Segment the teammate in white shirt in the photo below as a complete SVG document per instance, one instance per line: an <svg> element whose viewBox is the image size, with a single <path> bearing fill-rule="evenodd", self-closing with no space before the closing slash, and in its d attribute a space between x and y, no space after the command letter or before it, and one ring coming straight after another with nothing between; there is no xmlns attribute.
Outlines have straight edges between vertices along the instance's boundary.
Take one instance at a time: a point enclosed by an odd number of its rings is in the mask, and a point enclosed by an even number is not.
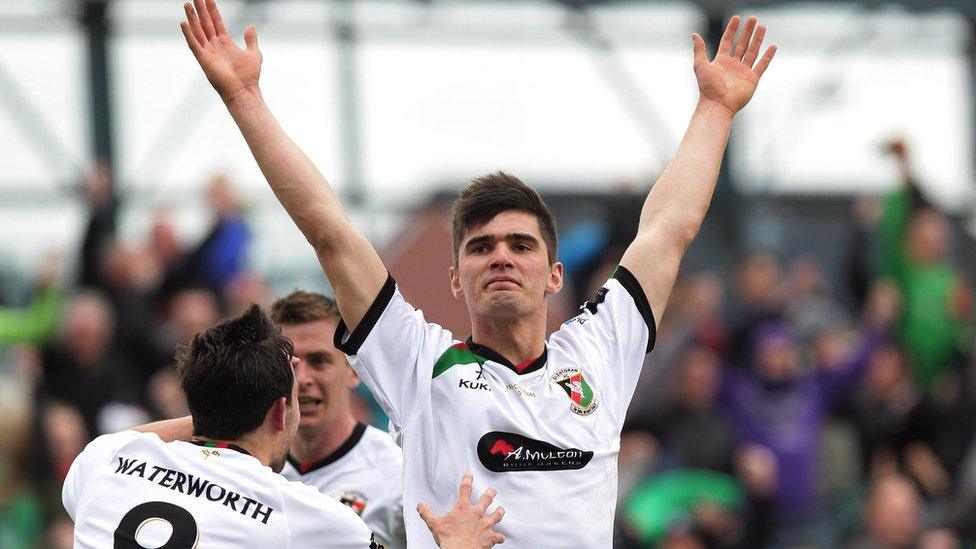
<svg viewBox="0 0 976 549"><path fill-rule="evenodd" d="M295 366L301 421L282 473L287 478L309 484L349 506L360 515L379 541L388 549L404 549L406 545L402 503L403 459L401 450L386 432L358 422L352 412L350 391L361 383L343 353L334 347L333 338L339 319L339 312L334 300L313 292L296 291L272 304L271 318L293 344L295 355L299 360Z"/></svg>
<svg viewBox="0 0 976 549"><path fill-rule="evenodd" d="M561 290L564 266L557 261L555 223L537 194L515 178L501 173L480 178L461 191L454 218L454 264L449 271L453 296L466 302L471 322L471 337L464 346L405 302L373 247L349 222L334 191L310 161L280 127L262 98L259 81L262 58L253 26L244 31L246 50L239 49L227 35L212 0L197 0L182 28L188 45L234 119L275 194L314 249L334 291L344 321L337 331L337 346L353 356L350 362L387 412L403 444L405 469L404 507L425 499L442 510L453 500L453 480L465 469L474 472L474 486L496 485L510 518L498 527L512 547L610 547L617 478L616 460L620 429L645 353L650 349L684 252L698 231L711 198L734 115L749 102L776 49L771 46L760 57L765 28L749 17L737 39L740 18L731 19L711 62L701 36L693 35L694 66L700 97L679 150L648 194L635 239L623 254L618 271L587 307L546 342L547 297ZM435 541L415 516L408 513L405 518L410 549L431 548Z"/></svg>
<svg viewBox="0 0 976 549"><path fill-rule="evenodd" d="M196 337L189 348L178 358L181 382L191 412L193 441L172 440L173 430L129 431L103 436L90 443L72 465L63 486L63 503L75 523L75 547L114 548L156 547L163 541L171 548L212 547L318 547L327 539L331 548L378 548L365 524L347 507L308 486L292 482L278 475L299 422L298 387L290 364L291 344L256 305L243 315L218 325Z"/></svg>
<svg viewBox="0 0 976 549"><path fill-rule="evenodd" d="M277 547L380 548L367 527L351 509L306 484L290 481L278 475L300 420L297 383L292 370L291 344L256 305L245 313L198 335L179 359L179 372L192 417L156 423L97 438L74 460L64 483L62 496L65 507L74 522L74 548L118 548L165 547L172 549L203 547ZM504 511L483 515L495 493L489 490L472 506L470 475L462 478L461 494L453 510L443 517L434 517L426 510L424 518L445 548L482 549L504 540L490 529L500 520Z"/></svg>

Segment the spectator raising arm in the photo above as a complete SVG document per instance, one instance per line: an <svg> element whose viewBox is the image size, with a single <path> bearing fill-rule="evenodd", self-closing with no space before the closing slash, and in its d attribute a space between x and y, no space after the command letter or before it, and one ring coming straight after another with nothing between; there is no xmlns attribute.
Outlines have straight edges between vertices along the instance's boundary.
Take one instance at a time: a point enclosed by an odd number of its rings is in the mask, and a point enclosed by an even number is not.
<svg viewBox="0 0 976 549"><path fill-rule="evenodd" d="M187 20L180 24L187 44L234 119L275 195L315 250L324 271L334 290L341 314L350 331L354 330L387 279L387 271L373 247L351 224L345 215L337 195L310 160L282 129L264 101L259 86L262 59L255 28L249 25L244 32L245 50L238 47L229 36L214 0L194 0L194 5L184 4Z"/></svg>

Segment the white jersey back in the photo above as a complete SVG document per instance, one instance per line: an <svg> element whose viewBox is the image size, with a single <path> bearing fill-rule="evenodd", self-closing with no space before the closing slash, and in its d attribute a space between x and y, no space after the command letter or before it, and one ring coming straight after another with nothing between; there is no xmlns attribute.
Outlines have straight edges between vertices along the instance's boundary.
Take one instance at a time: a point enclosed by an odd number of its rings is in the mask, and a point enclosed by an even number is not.
<svg viewBox="0 0 976 549"><path fill-rule="evenodd" d="M461 343L442 327L429 323L403 299L391 277L352 334L340 322L335 341L389 416L404 453L404 508L413 509L419 501L429 503L437 514L448 511L456 498L458 481L466 470L474 473L474 493L497 487L496 504L506 507L505 519L495 528L506 536L505 548L611 548L617 488L617 458L620 430L646 353L654 343L655 325L645 294L632 274L621 267L592 300L550 337L543 355L515 366L495 352L470 340ZM407 540L411 549L434 549L434 539L416 513L406 513Z"/></svg>
<svg viewBox="0 0 976 549"><path fill-rule="evenodd" d="M349 439L333 453L317 461L309 463L300 463L290 455L282 473L286 478L313 486L351 508L358 514L374 534L377 541L389 549L405 549L406 545L402 506L403 458L402 452L387 432L359 423Z"/></svg>
<svg viewBox="0 0 976 549"><path fill-rule="evenodd" d="M126 431L99 437L90 443L74 462L66 478L62 494L64 506L75 523L74 548L124 548L157 547L165 543L167 548L316 547L368 549L377 547L364 523L347 507L308 486L286 480L237 447L206 447L187 442L164 442L154 434Z"/></svg>

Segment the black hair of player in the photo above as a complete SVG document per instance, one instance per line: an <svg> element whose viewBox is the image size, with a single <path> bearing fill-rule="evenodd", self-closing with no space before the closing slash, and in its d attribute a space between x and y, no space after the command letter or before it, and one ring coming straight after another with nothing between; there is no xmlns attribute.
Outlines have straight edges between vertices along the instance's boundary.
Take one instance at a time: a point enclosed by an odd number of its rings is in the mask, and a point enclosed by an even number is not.
<svg viewBox="0 0 976 549"><path fill-rule="evenodd" d="M548 261L551 265L556 262L558 241L555 219L548 207L537 192L516 177L502 171L498 171L474 179L466 186L460 190L452 208L453 246L454 261L457 266L460 247L465 236L471 230L486 225L498 214L507 211L522 211L532 214L537 218L541 234L547 246Z"/></svg>
<svg viewBox="0 0 976 549"><path fill-rule="evenodd" d="M194 435L220 440L237 440L260 426L270 408L282 396L291 404L294 375L290 360L294 353L292 343L257 305L253 305L240 316L222 322L195 336L190 345L180 348L177 355L177 365L180 381L192 418Z"/></svg>

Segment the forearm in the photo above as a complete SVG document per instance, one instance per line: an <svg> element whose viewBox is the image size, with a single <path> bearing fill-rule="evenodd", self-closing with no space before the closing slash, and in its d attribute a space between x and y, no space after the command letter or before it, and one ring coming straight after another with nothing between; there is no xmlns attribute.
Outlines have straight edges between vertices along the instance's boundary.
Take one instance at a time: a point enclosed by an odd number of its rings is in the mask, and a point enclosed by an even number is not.
<svg viewBox="0 0 976 549"><path fill-rule="evenodd" d="M386 269L373 247L351 224L346 217L338 197L324 177L294 141L286 134L270 111L257 88L250 88L227 99L226 104L276 197L312 246L334 291L342 315L350 329L354 329L382 287L387 277Z"/></svg>
<svg viewBox="0 0 976 549"><path fill-rule="evenodd" d="M153 433L157 435L165 442L170 442L178 440L182 440L187 441L192 439L193 435L193 425L191 416L185 416L181 418L160 421L133 427L129 430L145 433Z"/></svg>
<svg viewBox="0 0 976 549"><path fill-rule="evenodd" d="M337 233L336 228L348 224L337 195L317 168L298 146L283 130L264 101L259 88L248 88L227 99L226 104L229 112L238 126L258 165L276 196L301 231L314 246L328 246Z"/></svg>
<svg viewBox="0 0 976 549"><path fill-rule="evenodd" d="M646 230L656 223L661 223L674 232L676 238L682 238L686 247L697 233L708 209L718 176L729 135L733 115L728 109L711 102L700 100L691 119L689 126L677 152L649 193L641 214L639 233Z"/></svg>

